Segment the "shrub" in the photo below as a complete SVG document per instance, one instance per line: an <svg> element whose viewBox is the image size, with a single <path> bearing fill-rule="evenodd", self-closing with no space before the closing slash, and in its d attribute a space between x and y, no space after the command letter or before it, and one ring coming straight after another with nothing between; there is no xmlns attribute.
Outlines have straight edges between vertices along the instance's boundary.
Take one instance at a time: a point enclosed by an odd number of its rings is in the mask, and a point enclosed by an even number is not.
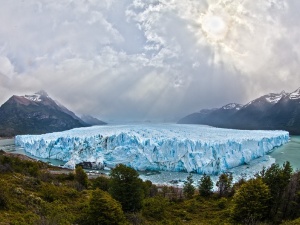
<svg viewBox="0 0 300 225"><path fill-rule="evenodd" d="M268 213L268 204L271 196L270 191L267 185L259 178L255 179L252 179L248 181L240 187L236 194L235 194L233 199L234 205L232 217L234 221L239 223L248 224L256 223L265 219Z"/></svg>
<svg viewBox="0 0 300 225"><path fill-rule="evenodd" d="M90 225L99 225L97 224L105 225L109 225L126 224L126 220L123 212L120 203L111 197L108 193L98 189L96 189L96 190L92 192L92 196L90 201L89 204L89 208L87 214L87 218L83 223L83 224Z"/></svg>
<svg viewBox="0 0 300 225"><path fill-rule="evenodd" d="M0 209L8 209L9 203L9 199L8 192L6 188L2 183L1 181L0 184Z"/></svg>
<svg viewBox="0 0 300 225"><path fill-rule="evenodd" d="M165 211L167 204L167 200L164 198L159 196L157 197L149 198L144 200L143 202L143 206L142 213L146 218L156 220L162 220L165 216Z"/></svg>
<svg viewBox="0 0 300 225"><path fill-rule="evenodd" d="M75 172L75 179L82 187L87 188L88 186L88 179L87 175L84 170L83 170L81 166L77 166L79 167L76 167Z"/></svg>
<svg viewBox="0 0 300 225"><path fill-rule="evenodd" d="M104 191L108 191L110 182L110 179L109 178L102 176L100 176L92 180L92 188L95 189L99 188L99 189Z"/></svg>
<svg viewBox="0 0 300 225"><path fill-rule="evenodd" d="M228 201L226 198L223 197L219 199L217 204L220 209L225 209Z"/></svg>

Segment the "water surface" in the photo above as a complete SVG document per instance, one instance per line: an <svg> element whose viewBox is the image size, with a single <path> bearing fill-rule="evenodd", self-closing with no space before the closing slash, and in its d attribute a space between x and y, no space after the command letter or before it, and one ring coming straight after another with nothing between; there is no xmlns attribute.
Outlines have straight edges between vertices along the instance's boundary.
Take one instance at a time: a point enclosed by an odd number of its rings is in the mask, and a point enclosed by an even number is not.
<svg viewBox="0 0 300 225"><path fill-rule="evenodd" d="M284 162L289 161L294 169L300 169L300 136L291 136L290 139L290 141L286 144L278 148L274 149L274 151L268 155L272 156L271 157L275 158L277 164L282 165Z"/></svg>

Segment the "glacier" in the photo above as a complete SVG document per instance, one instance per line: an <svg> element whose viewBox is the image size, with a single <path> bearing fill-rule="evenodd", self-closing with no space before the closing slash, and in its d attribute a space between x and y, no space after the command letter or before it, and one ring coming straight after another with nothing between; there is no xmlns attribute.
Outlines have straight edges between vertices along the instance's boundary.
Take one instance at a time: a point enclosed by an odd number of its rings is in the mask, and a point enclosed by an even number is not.
<svg viewBox="0 0 300 225"><path fill-rule="evenodd" d="M248 164L253 160L264 156L275 148L281 146L289 141L289 133L284 131L239 130L217 128L199 125L165 124L133 124L131 125L122 125L96 126L84 128L78 128L66 131L51 133L40 135L19 135L15 137L15 145L23 148L28 153L36 157L61 160L66 161L65 167L74 168L76 164L83 162L91 162L100 166L112 168L121 163L140 171L149 170L185 172L192 172L200 174L218 174L238 166Z"/></svg>

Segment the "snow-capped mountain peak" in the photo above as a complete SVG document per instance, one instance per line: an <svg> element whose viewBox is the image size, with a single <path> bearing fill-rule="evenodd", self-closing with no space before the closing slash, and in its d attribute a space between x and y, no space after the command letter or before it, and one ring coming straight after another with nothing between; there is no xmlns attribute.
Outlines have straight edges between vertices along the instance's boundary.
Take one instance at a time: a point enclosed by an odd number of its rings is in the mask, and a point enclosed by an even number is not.
<svg viewBox="0 0 300 225"><path fill-rule="evenodd" d="M77 127L81 127L90 125L84 122L72 112L64 107L58 106L52 98L48 96L46 92L42 91L35 93L36 94L19 96L14 95L7 100L0 108L0 136L14 136L17 134L28 134L33 133L37 134L71 129ZM14 113L17 111L19 113Z"/></svg>
<svg viewBox="0 0 300 225"><path fill-rule="evenodd" d="M279 94L286 95L287 94L284 90Z"/></svg>
<svg viewBox="0 0 300 225"><path fill-rule="evenodd" d="M299 135L300 133L300 113L299 115L300 107L300 87L298 89L290 93L283 91L279 93L270 93L262 96L251 101L238 110L232 108L236 106L232 103L224 106L218 110L212 111L207 110L207 114L200 113L196 113L188 115L178 121L181 124L201 124L218 127L238 129L259 130L286 130L290 132L290 134Z"/></svg>
<svg viewBox="0 0 300 225"><path fill-rule="evenodd" d="M251 105L254 101L255 100L251 101L242 107L244 108L249 107L247 106Z"/></svg>
<svg viewBox="0 0 300 225"><path fill-rule="evenodd" d="M291 100L300 99L300 88L299 88L293 92L289 95L289 97Z"/></svg>
<svg viewBox="0 0 300 225"><path fill-rule="evenodd" d="M287 95L285 91L282 91L282 92L278 94L279 93L272 93L268 94L256 99L251 101L244 106L244 108L245 108L253 104L257 104L261 105L267 103L269 103L273 105L279 102L283 97Z"/></svg>
<svg viewBox="0 0 300 225"><path fill-rule="evenodd" d="M28 99L28 100L36 102L40 102L42 101L42 97L44 97L49 98L48 94L43 90L41 90L37 92L32 95L25 95L24 98Z"/></svg>
<svg viewBox="0 0 300 225"><path fill-rule="evenodd" d="M32 95L26 95L23 97L31 101L37 102L41 102L42 101L41 96L42 95L36 94Z"/></svg>
<svg viewBox="0 0 300 225"><path fill-rule="evenodd" d="M283 91L279 94L274 93L270 93L270 94L265 96L266 101L270 103L275 104L280 101L281 98L285 95L287 94Z"/></svg>
<svg viewBox="0 0 300 225"><path fill-rule="evenodd" d="M227 110L233 109L238 110L240 110L242 107L242 105L234 103L229 103L231 104L228 104L222 107L222 109Z"/></svg>

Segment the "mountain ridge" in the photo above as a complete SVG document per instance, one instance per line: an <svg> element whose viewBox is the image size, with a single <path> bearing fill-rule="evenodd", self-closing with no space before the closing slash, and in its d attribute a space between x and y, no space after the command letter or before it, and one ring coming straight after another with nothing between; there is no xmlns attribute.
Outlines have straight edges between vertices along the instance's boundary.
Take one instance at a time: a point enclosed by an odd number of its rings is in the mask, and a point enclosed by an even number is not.
<svg viewBox="0 0 300 225"><path fill-rule="evenodd" d="M270 93L257 98L242 106L242 105L235 103L231 103L216 109L210 110L205 110L187 115L178 121L179 124L201 124L225 128L248 130L260 129L265 130L286 130L293 134L300 134L300 88L299 88L293 92L287 94L284 90L280 93Z"/></svg>
<svg viewBox="0 0 300 225"><path fill-rule="evenodd" d="M0 137L11 137L20 134L41 134L46 133L66 130L78 127L86 127L92 125L85 122L74 113L53 99L44 91L39 91L34 94L21 96L13 95L0 107Z"/></svg>
<svg viewBox="0 0 300 225"><path fill-rule="evenodd" d="M89 115L83 115L79 118L83 121L88 124L93 125L91 126L98 125L106 125L107 123L100 120L96 118Z"/></svg>

